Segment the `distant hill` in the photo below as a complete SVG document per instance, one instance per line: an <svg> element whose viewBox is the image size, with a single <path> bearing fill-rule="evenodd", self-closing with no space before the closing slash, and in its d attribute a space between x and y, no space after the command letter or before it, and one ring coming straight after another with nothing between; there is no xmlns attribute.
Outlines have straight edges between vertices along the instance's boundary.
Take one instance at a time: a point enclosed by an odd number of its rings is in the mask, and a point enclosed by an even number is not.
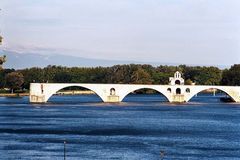
<svg viewBox="0 0 240 160"><path fill-rule="evenodd" d="M130 63L139 64L149 64L154 66L163 65L171 65L175 66L180 64L167 63L163 63L159 62L160 63L152 62L147 62L127 61L106 60L102 59L95 59L85 58L73 56L58 54L45 55L36 53L21 53L5 50L1 51L0 52L0 56L3 55L7 55L7 60L5 64L4 62L3 68L8 68L21 69L35 67L45 67L49 65L58 65L70 67L91 67L102 66L104 67L111 66L119 64L132 64ZM227 68L230 66L224 66L220 65L216 67L223 68ZM195 66L193 64L186 64L191 66Z"/></svg>
<svg viewBox="0 0 240 160"><path fill-rule="evenodd" d="M120 64L138 63L138 62L124 61L115 61L99 59L92 59L79 57L64 55L59 54L51 55L46 55L30 53L20 53L11 51L7 51L5 50L1 52L0 52L2 56L3 54L7 56L7 61L4 65L3 67L6 68L11 68L20 69L34 67L45 67L49 65L58 65L70 67L87 67L106 66L110 66L118 64ZM140 61L139 63L143 64L141 62Z"/></svg>

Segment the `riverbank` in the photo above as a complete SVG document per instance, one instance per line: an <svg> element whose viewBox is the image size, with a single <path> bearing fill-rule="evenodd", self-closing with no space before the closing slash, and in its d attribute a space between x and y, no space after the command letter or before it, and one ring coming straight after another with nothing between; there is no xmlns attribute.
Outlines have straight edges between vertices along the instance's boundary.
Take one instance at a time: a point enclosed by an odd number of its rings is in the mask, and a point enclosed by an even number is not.
<svg viewBox="0 0 240 160"><path fill-rule="evenodd" d="M91 94L95 94L94 92L89 90L88 91L84 91L76 90L78 91L74 90L71 90L67 91L60 91L55 94L58 95L85 95L83 94L87 95ZM29 93L0 93L0 97L18 97L29 96Z"/></svg>
<svg viewBox="0 0 240 160"><path fill-rule="evenodd" d="M0 93L0 97L18 97L29 96L29 93Z"/></svg>

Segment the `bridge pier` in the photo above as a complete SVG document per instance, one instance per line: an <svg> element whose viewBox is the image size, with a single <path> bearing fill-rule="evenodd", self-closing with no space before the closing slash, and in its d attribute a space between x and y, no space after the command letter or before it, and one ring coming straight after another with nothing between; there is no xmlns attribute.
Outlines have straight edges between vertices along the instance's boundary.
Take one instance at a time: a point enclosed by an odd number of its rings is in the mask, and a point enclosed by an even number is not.
<svg viewBox="0 0 240 160"><path fill-rule="evenodd" d="M30 86L30 92L29 99L31 103L44 103L48 100L46 100L46 95L44 91L44 85L40 83L31 83Z"/></svg>
<svg viewBox="0 0 240 160"><path fill-rule="evenodd" d="M111 96L107 96L107 100L103 102L115 103L120 102L121 102L119 96L115 95L109 95Z"/></svg>
<svg viewBox="0 0 240 160"><path fill-rule="evenodd" d="M182 103L186 102L185 97L185 95L181 94L175 94L171 96L169 100L170 102L175 103Z"/></svg>
<svg viewBox="0 0 240 160"><path fill-rule="evenodd" d="M43 95L30 95L29 98L30 98L30 102L33 103L46 103L45 98L45 96Z"/></svg>

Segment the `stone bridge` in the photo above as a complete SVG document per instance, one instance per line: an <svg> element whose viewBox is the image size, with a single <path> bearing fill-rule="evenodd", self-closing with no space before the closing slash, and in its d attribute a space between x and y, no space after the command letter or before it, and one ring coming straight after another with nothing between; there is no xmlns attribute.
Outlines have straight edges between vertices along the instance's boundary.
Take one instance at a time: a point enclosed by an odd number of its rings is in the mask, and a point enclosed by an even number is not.
<svg viewBox="0 0 240 160"><path fill-rule="evenodd" d="M86 88L94 92L101 98L103 102L120 102L129 94L137 90L142 89L151 89L161 93L163 95L164 95L169 102L187 102L195 95L205 90L211 89L215 89L220 90L226 93L232 100L236 102L240 102L240 86L219 86L203 85L205 86L199 85L184 85L184 80L181 76L181 73L177 71L174 76L169 78L169 85L153 85L131 84L99 84L77 83L30 83L30 102L37 103L43 103L47 102L50 97L58 91L65 88L74 86Z"/></svg>
<svg viewBox="0 0 240 160"><path fill-rule="evenodd" d="M127 84L98 84L76 83L30 83L30 102L37 103L43 103L47 102L50 97L55 94L60 90L65 88L74 86L83 87L93 91L101 98L103 102L120 102L129 94L137 90L142 89L151 89L161 93L163 95L164 95L169 102L187 102L195 95L205 90L212 89L216 89L220 90L224 92L231 97L234 102L240 102L240 87L236 86L225 86L191 85L149 85Z"/></svg>

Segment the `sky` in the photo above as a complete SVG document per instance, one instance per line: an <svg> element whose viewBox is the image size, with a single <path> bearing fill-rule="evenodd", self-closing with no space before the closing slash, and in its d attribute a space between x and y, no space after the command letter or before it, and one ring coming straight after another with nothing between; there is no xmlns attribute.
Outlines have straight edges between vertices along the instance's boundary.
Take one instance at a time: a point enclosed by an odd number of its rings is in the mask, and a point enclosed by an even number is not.
<svg viewBox="0 0 240 160"><path fill-rule="evenodd" d="M4 38L4 42L1 48L5 50L15 51L21 53L29 53L50 55L53 54L62 54L88 58L114 60L120 60L148 62L206 65L230 65L236 63L240 63L240 0L60 0L1 0L0 5L0 33Z"/></svg>

